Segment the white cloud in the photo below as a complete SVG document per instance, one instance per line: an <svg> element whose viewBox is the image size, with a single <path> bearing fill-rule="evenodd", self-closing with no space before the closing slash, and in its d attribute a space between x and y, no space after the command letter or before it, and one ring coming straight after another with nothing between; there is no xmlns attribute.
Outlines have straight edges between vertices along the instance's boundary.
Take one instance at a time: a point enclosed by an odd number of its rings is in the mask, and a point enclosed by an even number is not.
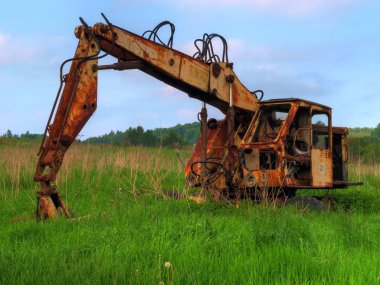
<svg viewBox="0 0 380 285"><path fill-rule="evenodd" d="M157 112L147 111L140 111L142 112L137 112L135 118L136 116L136 120L156 120L156 121L160 119L161 115Z"/></svg>
<svg viewBox="0 0 380 285"><path fill-rule="evenodd" d="M235 62L240 64L249 61L253 61L256 63L280 62L295 63L313 62L330 64L333 62L338 62L349 59L356 53L363 43L349 40L342 42L337 41L323 42L317 44L313 43L284 46L282 43L261 45L259 44L251 45L239 39L227 39L229 56L230 61Z"/></svg>
<svg viewBox="0 0 380 285"><path fill-rule="evenodd" d="M10 64L23 61L32 59L39 55L40 52L36 44L31 41L31 40L14 37L8 34L0 33L0 64Z"/></svg>
<svg viewBox="0 0 380 285"><path fill-rule="evenodd" d="M195 117L196 119L197 111L196 109L185 108L181 108L175 111L175 117L181 121L189 121L194 120Z"/></svg>
<svg viewBox="0 0 380 285"><path fill-rule="evenodd" d="M75 47L76 39L73 40L71 36L51 35L45 36L39 35L16 35L5 33L0 31L0 65L22 64L21 72L26 72L33 69L33 73L35 74L44 70L45 73L47 70L52 71L52 67L56 72L63 60L73 55L75 51Z"/></svg>
<svg viewBox="0 0 380 285"><path fill-rule="evenodd" d="M326 76L316 72L312 73L307 73L297 72L290 68L275 64L262 64L245 71L244 74L249 74L249 77L245 76L242 78L248 88L254 86L250 89L262 89L265 93L265 99L296 97L312 100L319 98L326 98L325 95L330 94L338 89L343 83L329 78Z"/></svg>
<svg viewBox="0 0 380 285"><path fill-rule="evenodd" d="M279 43L277 45L271 44L256 44L252 45L240 39L234 38L227 39L228 47L228 55L229 61L235 63L236 67L249 64L254 65L274 63L287 63L291 64L298 63L308 63L315 62L319 64L326 63L339 62L343 60L348 59L356 52L360 45L360 43L353 43L349 41L345 42L332 42L316 44L306 44L289 46L285 46ZM185 52L186 54L193 55L195 51L194 44L192 43L188 43L178 47L178 49ZM216 55L221 55L221 44L218 40L212 43L213 44Z"/></svg>
<svg viewBox="0 0 380 285"><path fill-rule="evenodd" d="M202 0L180 0L176 2L180 2L184 4L199 7L207 7L230 6L237 6L239 5L270 12L275 12L292 16L306 16L321 12L337 11L346 8L352 7L356 2L352 0L301 0L303 1L295 0L210 0L206 1Z"/></svg>
<svg viewBox="0 0 380 285"><path fill-rule="evenodd" d="M7 35L3 34L0 34L0 48L2 46L6 43L7 39Z"/></svg>
<svg viewBox="0 0 380 285"><path fill-rule="evenodd" d="M330 94L341 86L342 82L331 78L326 74L321 74L320 69L320 65L327 64L328 67L332 62L336 62L347 57L351 52L346 43L339 43L326 45L322 44L318 46L314 44L299 46L292 46L288 47L268 45L252 46L239 39L233 38L227 39L228 45L229 61L235 63L234 69L242 83L249 89L263 89L265 93L265 98L273 98L296 97L312 99ZM161 91L168 96L175 98L181 98L176 89L167 86ZM183 45L187 52L191 50L192 43ZM220 50L220 43L215 40L214 46L216 50ZM187 114L184 110L182 114ZM337 48L331 48L332 45Z"/></svg>

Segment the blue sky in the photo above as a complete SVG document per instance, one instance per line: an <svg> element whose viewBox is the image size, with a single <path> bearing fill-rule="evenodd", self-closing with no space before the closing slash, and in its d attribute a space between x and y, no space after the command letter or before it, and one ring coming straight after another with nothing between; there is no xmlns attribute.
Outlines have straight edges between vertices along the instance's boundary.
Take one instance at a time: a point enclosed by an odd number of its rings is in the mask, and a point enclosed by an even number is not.
<svg viewBox="0 0 380 285"><path fill-rule="evenodd" d="M333 124L339 126L366 126L373 127L380 123L380 16L380 1L328 0L305 0L301 1L283 0L156 0L76 1L62 0L58 1L3 1L0 13L0 135L10 129L17 134L27 131L42 133L59 84L59 66L62 61L72 56L78 43L72 31L79 23L78 16L82 17L91 25L102 20L100 13L104 12L113 23L138 34L150 29L163 20L169 20L176 25L173 47L190 55L194 54L193 41L206 33L219 33L229 41L229 57L240 80L250 89L264 89L266 99L297 97L325 104L333 108ZM104 134L112 130L124 130L130 126L142 125L146 129L172 126L178 123L194 122L201 106L200 102L138 71L127 71L121 72L108 70L99 73L98 109L81 133L82 137ZM209 114L220 119L223 115L217 110L210 108ZM103 63L113 63L113 58L106 58Z"/></svg>

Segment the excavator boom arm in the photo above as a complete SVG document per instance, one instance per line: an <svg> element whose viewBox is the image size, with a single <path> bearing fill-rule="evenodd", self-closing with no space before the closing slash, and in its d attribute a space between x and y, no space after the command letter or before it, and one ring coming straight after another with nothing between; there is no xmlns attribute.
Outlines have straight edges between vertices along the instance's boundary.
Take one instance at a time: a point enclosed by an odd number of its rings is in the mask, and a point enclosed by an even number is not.
<svg viewBox="0 0 380 285"><path fill-rule="evenodd" d="M148 74L186 93L190 96L198 99L216 107L225 113L230 103L230 84L226 79L232 76L235 79L232 85L233 101L233 105L238 108L249 111L255 111L257 100L251 93L237 78L232 68L232 64L217 62L209 64L189 56L172 48L167 47L135 34L115 26L110 26L102 23L94 24L93 33L99 40L100 48L105 51L124 62L140 62L139 69Z"/></svg>
<svg viewBox="0 0 380 285"><path fill-rule="evenodd" d="M54 118L53 123L48 125L47 129L49 134L48 138L42 142L35 178L36 181L47 182L54 180L61 164L65 152L76 138L80 131L96 109L97 105L97 71L95 67L97 66L97 57L99 50L95 40L87 37L83 33L77 47L74 58L68 74L64 78L61 87L64 83L62 94L57 94L57 100L60 95L60 100ZM46 166L50 167L50 174L44 174L44 169ZM53 107L52 115L55 111Z"/></svg>
<svg viewBox="0 0 380 285"><path fill-rule="evenodd" d="M65 153L74 141L85 124L95 111L97 106L97 82L98 70L107 69L138 69L186 93L190 96L216 107L229 116L231 123L234 113L232 107L251 112L257 109L257 99L237 78L230 63L222 62L207 63L166 46L157 43L110 24L97 23L91 28L81 19L83 25L75 28L75 34L79 41L68 75L61 79L61 85L42 142L34 180L42 183L42 188L38 193L39 200L37 214L39 218L54 216L54 209L62 209L65 214L69 216L69 211L62 202L54 185L54 181L63 161ZM98 66L99 53L101 50L117 59L117 64ZM232 122L228 127L232 132L234 128ZM52 124L49 123L55 111L55 115ZM56 112L55 106L60 98ZM64 91L60 94L62 86Z"/></svg>

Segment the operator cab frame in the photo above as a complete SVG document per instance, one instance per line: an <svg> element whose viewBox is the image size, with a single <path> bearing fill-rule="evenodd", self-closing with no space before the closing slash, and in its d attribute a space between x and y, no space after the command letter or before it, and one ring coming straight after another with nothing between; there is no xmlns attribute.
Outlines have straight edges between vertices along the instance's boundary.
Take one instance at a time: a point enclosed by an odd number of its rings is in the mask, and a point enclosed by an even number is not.
<svg viewBox="0 0 380 285"><path fill-rule="evenodd" d="M300 99L292 98L261 101L259 110L254 115L240 145L243 153L244 171L256 176L259 182L265 175L265 182L268 187L279 185L294 188L331 188L344 185L347 180L347 152L346 139L348 132L347 128L332 128L332 111L330 107Z"/></svg>

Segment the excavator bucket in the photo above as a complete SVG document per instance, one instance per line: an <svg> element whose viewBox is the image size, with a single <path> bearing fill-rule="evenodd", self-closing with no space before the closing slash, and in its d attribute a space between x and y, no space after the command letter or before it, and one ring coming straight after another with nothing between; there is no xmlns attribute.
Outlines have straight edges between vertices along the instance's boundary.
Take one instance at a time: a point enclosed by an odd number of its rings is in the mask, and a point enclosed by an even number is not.
<svg viewBox="0 0 380 285"><path fill-rule="evenodd" d="M61 213L65 215L66 217L70 217L71 215L69 210L65 205L58 192L53 188L50 189L52 189L51 193L46 193L46 192L42 190L38 192L38 200L36 214L37 220L44 220L49 218L53 218L57 217Z"/></svg>

